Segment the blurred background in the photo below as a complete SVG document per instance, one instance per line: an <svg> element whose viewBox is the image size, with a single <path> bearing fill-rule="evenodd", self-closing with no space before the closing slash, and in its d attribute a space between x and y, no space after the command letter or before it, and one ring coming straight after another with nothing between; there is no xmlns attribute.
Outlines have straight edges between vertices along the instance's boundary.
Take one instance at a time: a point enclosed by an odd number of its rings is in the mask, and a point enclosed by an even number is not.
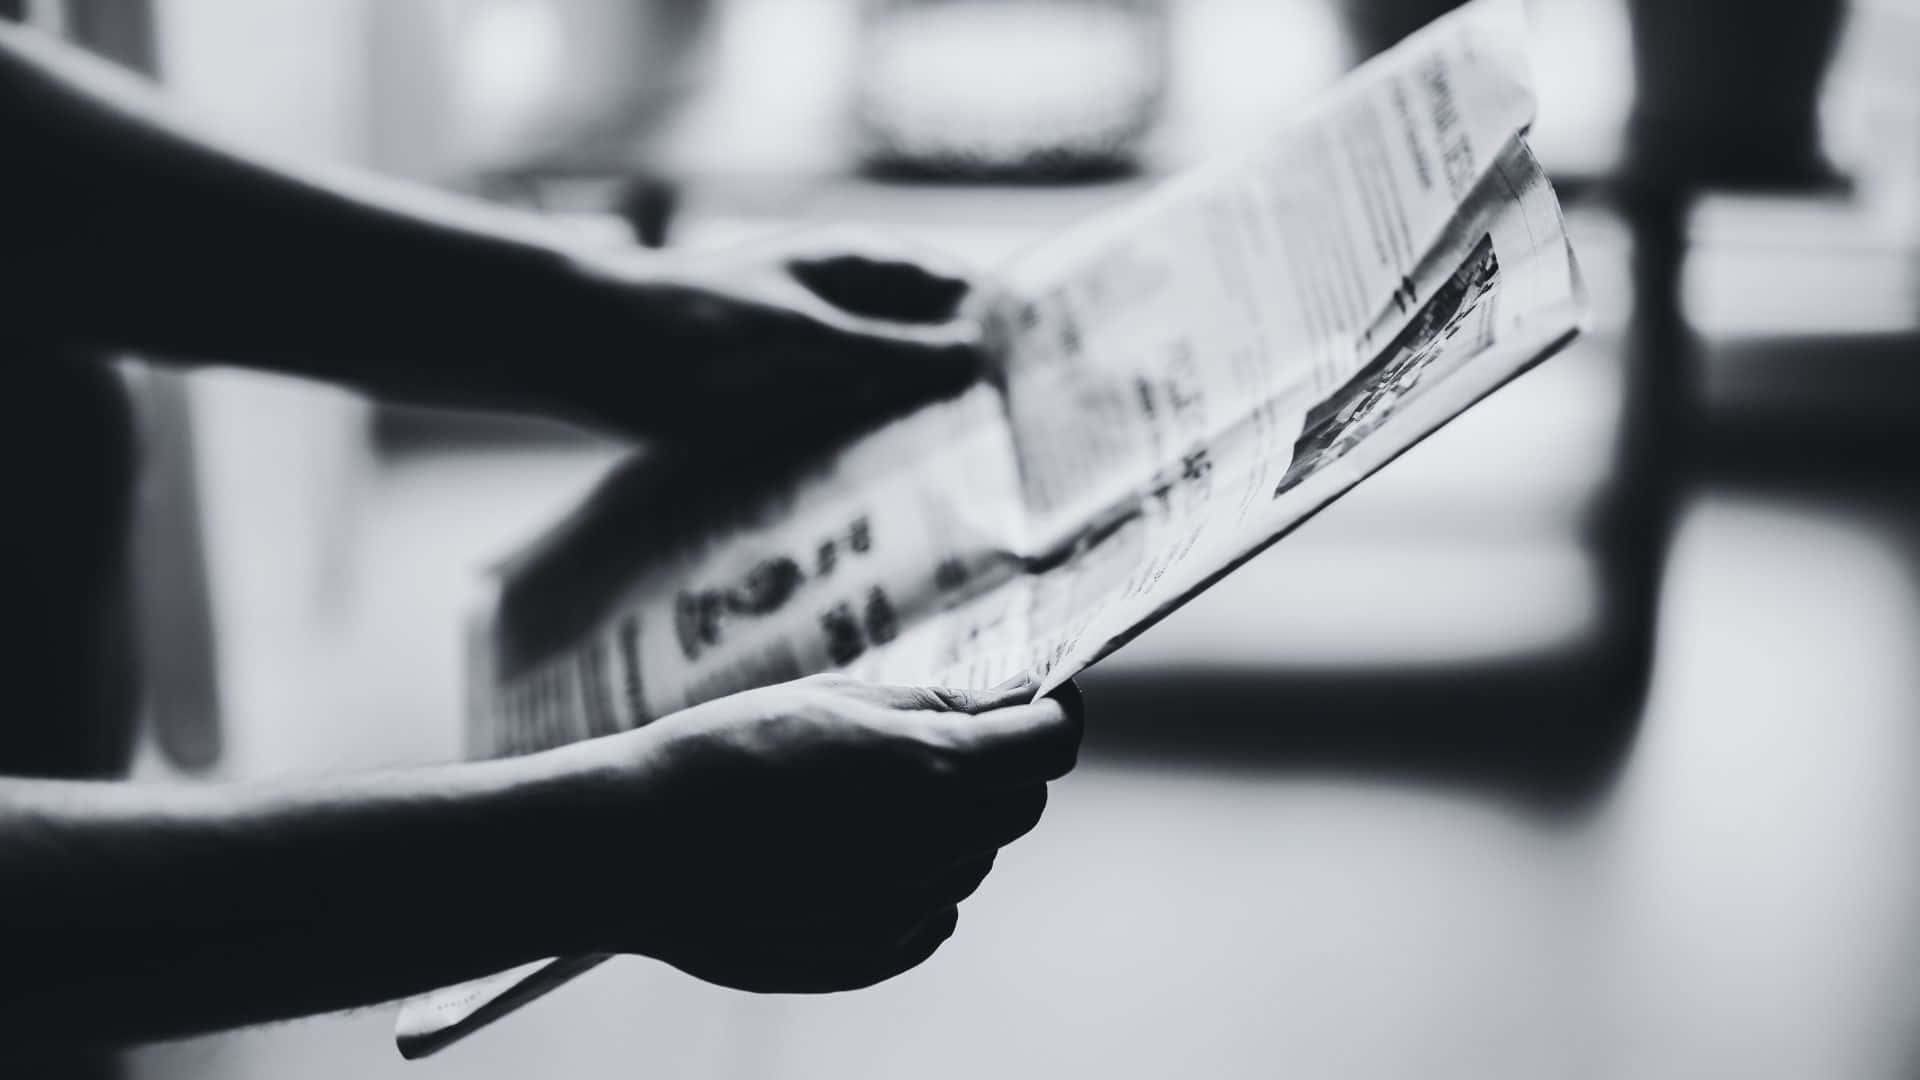
<svg viewBox="0 0 1920 1080"><path fill-rule="evenodd" d="M825 999L759 998L713 989L643 959L618 961L428 1062L405 1065L384 1009L156 1046L132 1055L134 1077L377 1077L1577 1076L1920 1077L1920 490L1912 464L1920 391L1920 9L1914 0L1529 0L1541 108L1533 142L1559 184L1594 304L1588 332L1083 679L1091 710L1087 752L1036 834L1010 850L934 961L876 990ZM296 159L342 161L541 210L606 242L697 249L818 222L870 224L946 249L984 270L1190 163L1256 140L1352 65L1454 5L1436 0L3 0L0 10L147 72L215 128ZM299 381L216 371L179 376L130 364L148 461L137 522L140 627L148 668L139 774L188 782L445 761L460 747L459 621L488 565L576 500L623 449L557 425L387 407Z"/></svg>

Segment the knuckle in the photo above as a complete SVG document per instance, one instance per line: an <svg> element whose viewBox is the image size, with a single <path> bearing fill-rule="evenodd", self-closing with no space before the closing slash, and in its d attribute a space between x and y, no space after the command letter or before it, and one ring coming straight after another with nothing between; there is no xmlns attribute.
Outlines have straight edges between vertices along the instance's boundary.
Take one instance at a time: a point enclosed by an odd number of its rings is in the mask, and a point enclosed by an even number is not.
<svg viewBox="0 0 1920 1080"><path fill-rule="evenodd" d="M1070 764L1076 760L1083 736L1083 725L1079 717L1074 711L1061 706L1055 701L1055 707L1045 722L1042 730L1049 746L1054 749L1059 757Z"/></svg>
<svg viewBox="0 0 1920 1080"><path fill-rule="evenodd" d="M919 686L906 689L902 704L906 708L932 712L972 712L977 699L969 690L935 686Z"/></svg>

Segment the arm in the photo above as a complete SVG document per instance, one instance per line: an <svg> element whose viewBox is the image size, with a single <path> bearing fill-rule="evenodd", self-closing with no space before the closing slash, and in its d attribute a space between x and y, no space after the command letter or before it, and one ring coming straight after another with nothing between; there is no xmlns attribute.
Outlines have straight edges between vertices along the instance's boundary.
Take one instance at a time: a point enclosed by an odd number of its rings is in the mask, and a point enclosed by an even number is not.
<svg viewBox="0 0 1920 1080"><path fill-rule="evenodd" d="M971 331L950 321L965 285L901 259L834 252L760 253L699 268L664 258L574 250L539 218L365 175L288 166L205 137L169 114L158 95L137 79L33 32L0 25L0 138L8 160L0 175L0 281L11 330L58 341L233 363L343 382L373 392L438 403L537 409L644 433L679 434L756 402L787 413L824 395L821 385L851 372L877 384L877 400L824 409L828 413L883 408L963 383L974 369ZM768 378L768 351L778 352L795 385Z"/></svg>
<svg viewBox="0 0 1920 1080"><path fill-rule="evenodd" d="M577 952L642 952L724 985L767 991L827 991L874 983L921 962L952 932L954 906L981 882L996 849L1032 827L1044 802L1045 782L1071 767L1078 740L1078 713L1052 701L1024 705L1030 686L979 697L822 678L731 696L630 732L528 757L356 779L255 787L151 787L105 783L0 780L0 956L0 1033L14 1045L33 1040L121 1041L168 1036L386 1000L542 957Z"/></svg>
<svg viewBox="0 0 1920 1080"><path fill-rule="evenodd" d="M529 758L422 770L375 778L259 786L179 786L0 779L0 946L7 974L0 984L0 1034L16 1047L22 1040L110 1044L245 1024L378 1001L542 956L541 920L522 897L504 895L532 871L539 822L556 814L553 771L545 761Z"/></svg>

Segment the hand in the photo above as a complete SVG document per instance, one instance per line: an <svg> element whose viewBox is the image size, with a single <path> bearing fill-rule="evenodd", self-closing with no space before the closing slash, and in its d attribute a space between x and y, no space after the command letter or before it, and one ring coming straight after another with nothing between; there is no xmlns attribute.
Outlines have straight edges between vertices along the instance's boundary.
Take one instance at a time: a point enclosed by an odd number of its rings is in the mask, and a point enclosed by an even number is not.
<svg viewBox="0 0 1920 1080"><path fill-rule="evenodd" d="M589 269L614 309L603 341L585 350L584 366L569 366L561 405L588 421L633 433L706 443L830 436L968 386L983 367L977 326L959 312L969 287L963 278L920 253L868 239L816 236L792 238L695 258L615 257ZM634 358L643 353L651 359L643 368Z"/></svg>
<svg viewBox="0 0 1920 1080"><path fill-rule="evenodd" d="M731 696L674 714L638 731L562 749L580 765L573 792L587 822L578 858L593 878L576 896L596 896L604 903L579 907L612 935L592 948L650 954L712 983L760 992L821 992L866 987L926 960L954 930L958 903L979 887L998 849L1034 827L1046 802L1046 782L1072 769L1081 735L1078 691L1028 704L1031 684L981 693L872 685L837 676L821 676Z"/></svg>

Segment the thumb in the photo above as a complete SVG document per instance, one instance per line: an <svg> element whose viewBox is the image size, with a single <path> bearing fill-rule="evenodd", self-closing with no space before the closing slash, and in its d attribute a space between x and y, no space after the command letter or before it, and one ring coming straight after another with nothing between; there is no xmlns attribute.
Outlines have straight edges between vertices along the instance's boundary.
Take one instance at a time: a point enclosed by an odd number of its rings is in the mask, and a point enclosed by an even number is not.
<svg viewBox="0 0 1920 1080"><path fill-rule="evenodd" d="M982 690L937 686L901 685L847 681L845 689L870 703L892 709L975 714L1026 703L1030 700L1037 685L1030 674L1022 675L990 689Z"/></svg>
<svg viewBox="0 0 1920 1080"><path fill-rule="evenodd" d="M817 301L806 308L806 314L825 327L832 339L822 342L823 350L815 362L819 375L842 380L842 385L860 393L915 401L958 391L976 380L986 367L980 327L969 319L936 324L898 323L853 315Z"/></svg>
<svg viewBox="0 0 1920 1080"><path fill-rule="evenodd" d="M919 323L933 323L953 319L970 288L966 279L933 270L914 262L847 254L823 257L794 259L788 263L789 272L806 288L824 300L850 313L886 320Z"/></svg>
<svg viewBox="0 0 1920 1080"><path fill-rule="evenodd" d="M973 714L941 713L933 723L942 731L942 740L955 750L957 759L964 763L961 775L976 784L994 788L1024 786L1056 779L1071 771L1076 763L1083 727L1080 715L1054 697Z"/></svg>

